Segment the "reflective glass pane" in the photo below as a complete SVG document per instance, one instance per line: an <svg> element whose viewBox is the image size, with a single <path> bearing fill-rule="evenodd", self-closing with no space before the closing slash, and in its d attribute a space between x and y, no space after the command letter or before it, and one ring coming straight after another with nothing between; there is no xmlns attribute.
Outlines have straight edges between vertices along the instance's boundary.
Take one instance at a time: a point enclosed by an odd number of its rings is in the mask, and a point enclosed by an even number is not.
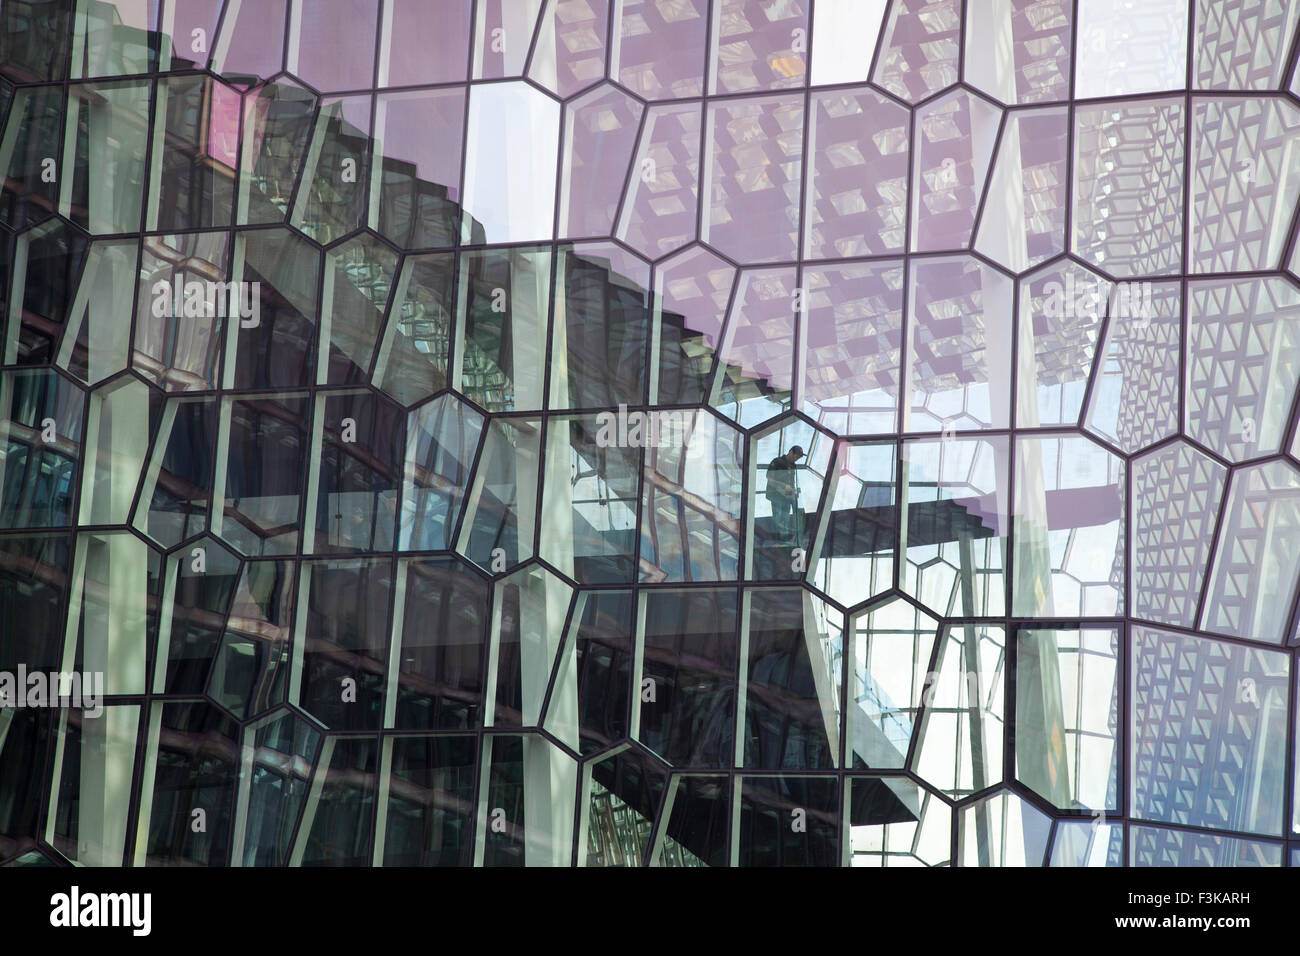
<svg viewBox="0 0 1300 956"><path fill-rule="evenodd" d="M373 178L370 188L369 225L399 245L410 248L446 247L454 244L461 192L462 148L466 97L464 91L452 89L421 92L388 93L377 96L374 138Z"/></svg>
<svg viewBox="0 0 1300 956"><path fill-rule="evenodd" d="M707 198L699 237L739 263L787 261L795 257L797 250L804 116L803 98L787 96L755 99L747 98L709 106L707 113L706 147L709 151L703 195Z"/></svg>
<svg viewBox="0 0 1300 956"><path fill-rule="evenodd" d="M476 765L475 738L471 736L399 737L386 740L384 746L390 750L391 778L389 783L383 861L385 866L466 866L472 862L474 821L472 812Z"/></svg>
<svg viewBox="0 0 1300 956"><path fill-rule="evenodd" d="M923 780L956 799L977 792L1002 781L1005 709L1004 680L1006 661L1006 633L1002 626L965 623L948 625L940 634L936 670L927 675L918 740L911 766ZM970 808L967 812L981 822L987 815L987 811ZM975 828L983 833L982 822Z"/></svg>
<svg viewBox="0 0 1300 956"><path fill-rule="evenodd" d="M1080 437L1019 438L1016 449L1015 472L1013 614L1031 616L1113 616L1121 610L1124 570L1124 462L1102 448Z"/></svg>
<svg viewBox="0 0 1300 956"><path fill-rule="evenodd" d="M851 778L843 850L847 866L946 866L950 859L951 809L934 794L903 778Z"/></svg>
<svg viewBox="0 0 1300 956"><path fill-rule="evenodd" d="M1281 835L1287 742L1285 738L1286 702L1289 684L1289 658L1281 653L1140 626L1132 634L1132 695L1134 710L1131 749L1133 814L1143 819L1239 832ZM1157 852L1139 842L1143 854ZM1166 683L1165 673L1176 677L1175 684Z"/></svg>
<svg viewBox="0 0 1300 956"><path fill-rule="evenodd" d="M554 227L554 212L561 112L559 104L535 88L524 84L490 84L471 87L466 130L464 214L462 220L462 239L473 242L520 242L552 238Z"/></svg>
<svg viewBox="0 0 1300 956"><path fill-rule="evenodd" d="M797 589L762 589L745 592L748 609L747 628L741 633L748 644L748 664L743 707L746 745L743 763L746 768L808 770L833 768L839 765L840 721L840 692L844 657L843 616L807 592Z"/></svg>
<svg viewBox="0 0 1300 956"><path fill-rule="evenodd" d="M735 761L735 711L737 690L738 636L736 632L739 598L734 590L693 589L686 591L658 590L641 593L642 606L638 611L644 630L639 639L643 657L635 663L643 681L639 708L634 706L633 724L635 737L670 764L695 767L731 767ZM694 729L705 724L715 729L703 736Z"/></svg>
<svg viewBox="0 0 1300 956"><path fill-rule="evenodd" d="M740 790L739 796L738 830L734 837L737 843L734 865L749 867L768 866L837 866L838 860L840 789L835 778L811 776L787 777L762 777L746 776L738 779Z"/></svg>
<svg viewBox="0 0 1300 956"><path fill-rule="evenodd" d="M483 653L487 635L489 589L483 578L462 561L450 558L404 561L398 565L399 624L394 624L394 642L400 642L399 663L390 671L387 726L403 729L471 729L480 725L487 666Z"/></svg>
<svg viewBox="0 0 1300 956"><path fill-rule="evenodd" d="M388 652L393 569L390 560L344 559L303 563L291 682L290 701L312 714L333 730L375 730L382 726Z"/></svg>
<svg viewBox="0 0 1300 956"><path fill-rule="evenodd" d="M490 412L539 410L543 405L549 300L552 281L552 256L549 248L522 248L468 252L461 255L457 289L457 336L452 377L465 395Z"/></svg>
<svg viewBox="0 0 1300 956"><path fill-rule="evenodd" d="M1119 741L1117 732L1120 636L1116 629L1045 630L1026 628L1019 631L1016 650L1016 718L1015 729L1017 778L1061 809L1111 811L1119 804Z"/></svg>
<svg viewBox="0 0 1300 956"><path fill-rule="evenodd" d="M382 32L378 82L380 86L410 86L459 81L466 79L469 61L472 0L453 0L432 6L424 0L394 0L386 5Z"/></svg>

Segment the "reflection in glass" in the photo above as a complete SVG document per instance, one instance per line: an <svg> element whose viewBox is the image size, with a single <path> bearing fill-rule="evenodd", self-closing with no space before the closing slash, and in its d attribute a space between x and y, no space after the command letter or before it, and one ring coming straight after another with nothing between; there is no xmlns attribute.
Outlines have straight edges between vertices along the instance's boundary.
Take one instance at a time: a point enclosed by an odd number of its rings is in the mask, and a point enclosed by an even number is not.
<svg viewBox="0 0 1300 956"><path fill-rule="evenodd" d="M1190 867L1282 867L1283 846L1279 843L1249 840L1209 833L1192 832L1162 827L1133 825L1129 833L1129 866Z"/></svg>
<svg viewBox="0 0 1300 956"><path fill-rule="evenodd" d="M225 388L272 388L310 385L313 380L319 307L319 281L322 265L320 253L308 240L286 229L260 229L237 233L234 248L235 271L247 285L238 289L239 320L227 319Z"/></svg>
<svg viewBox="0 0 1300 956"><path fill-rule="evenodd" d="M437 90L379 94L376 99L373 166L368 225L402 247L421 249L444 247L454 244L460 194L462 136L466 95L462 89Z"/></svg>
<svg viewBox="0 0 1300 956"><path fill-rule="evenodd" d="M869 89L818 92L811 97L810 143L806 202L804 256L812 260L903 252L907 212L909 114L904 108ZM855 0L846 6L867 6L862 0Z"/></svg>
<svg viewBox="0 0 1300 956"><path fill-rule="evenodd" d="M1102 448L1079 436L1017 439L1015 471L1013 615L1022 616L1112 616L1122 611L1124 570L1124 462Z"/></svg>
<svg viewBox="0 0 1300 956"><path fill-rule="evenodd" d="M376 730L382 725L392 589L392 565L389 560L345 559L303 562L289 700L334 730Z"/></svg>
<svg viewBox="0 0 1300 956"><path fill-rule="evenodd" d="M795 318L800 308L796 271L792 268L745 270L740 273L719 352L719 358L709 404L743 427L753 427L790 408L793 385Z"/></svg>
<svg viewBox="0 0 1300 956"><path fill-rule="evenodd" d="M365 191L369 175L371 138L369 134L371 101L369 95L323 99L315 119L307 157L289 221L304 234L325 245L342 237L362 224L365 217Z"/></svg>
<svg viewBox="0 0 1300 956"><path fill-rule="evenodd" d="M633 662L636 598L634 591L578 591L565 644L558 661L545 722L546 729L558 739L577 742L577 749L584 754L607 747L629 734L632 701L631 680Z"/></svg>
<svg viewBox="0 0 1300 956"><path fill-rule="evenodd" d="M479 725L487 671L484 655L485 631L489 621L487 583L470 566L456 558L438 557L424 560L401 561L398 565L397 592L400 604L395 613L394 648L389 669L385 726L401 729L439 730L446 729L473 729Z"/></svg>
<svg viewBox="0 0 1300 956"><path fill-rule="evenodd" d="M85 266L55 363L85 382L96 383L124 369L127 365L130 345L130 303L138 270L138 245L135 240L118 241L92 241Z"/></svg>
<svg viewBox="0 0 1300 956"><path fill-rule="evenodd" d="M223 315L216 307L215 291L211 298L214 308L207 308L207 287L227 282L229 263L228 234L222 231L145 237L139 275L132 368L147 380L169 392L216 389L229 307ZM186 286L204 293L191 299L193 307L184 308ZM182 290L182 309L175 309L176 289Z"/></svg>
<svg viewBox="0 0 1300 956"><path fill-rule="evenodd" d="M180 230L231 226L235 193L235 171L239 157L241 102L237 89L205 75L161 79L158 83L154 120L154 142L161 138L166 148L156 152L151 167L146 225L149 230Z"/></svg>
<svg viewBox="0 0 1300 956"><path fill-rule="evenodd" d="M464 214L462 220L462 239L474 242L508 243L543 240L552 238L557 171L560 105L535 87L519 83L475 85L470 90L466 130Z"/></svg>
<svg viewBox="0 0 1300 956"><path fill-rule="evenodd" d="M1007 347L1012 329L1013 283L1009 278L971 257L913 259L909 267L910 287L904 418L904 431L936 431L950 427L958 430L1007 427L1010 423L1011 350Z"/></svg>
<svg viewBox="0 0 1300 956"><path fill-rule="evenodd" d="M901 99L913 104L957 81L961 48L960 43L963 4L958 0L896 0L890 6L872 78L874 82Z"/></svg>
<svg viewBox="0 0 1300 956"><path fill-rule="evenodd" d="M744 594L748 613L741 640L747 645L748 666L742 705L745 746L743 765L749 769L809 770L834 768L839 765L840 719L840 692L844 655L842 615L802 589L751 589Z"/></svg>
<svg viewBox="0 0 1300 956"><path fill-rule="evenodd" d="M152 788L143 788L135 853L135 865L228 865L232 833L231 807L235 794L239 752L236 744L238 725L210 704L185 702L171 703L155 702L145 741L145 771L152 779Z"/></svg>
<svg viewBox="0 0 1300 956"><path fill-rule="evenodd" d="M400 550L442 550L450 547L461 509L483 426L483 416L447 393L423 405L407 416L403 487L401 509L398 518L398 546Z"/></svg>
<svg viewBox="0 0 1300 956"><path fill-rule="evenodd" d="M893 777L873 778L854 777L848 780L849 804L846 814L843 852L845 865L859 867L942 866L950 864L951 808L933 793L904 778Z"/></svg>
<svg viewBox="0 0 1300 956"><path fill-rule="evenodd" d="M1005 563L1009 526L1008 503L1009 466L1007 442L1001 435L986 439L914 440L902 445L903 538L907 548L901 583L904 591L944 616L996 616L1005 612Z"/></svg>
<svg viewBox="0 0 1300 956"><path fill-rule="evenodd" d="M133 522L135 528L164 546L169 548L206 527L215 473L214 455L217 438L220 405L216 399L173 399L165 404L158 425L151 459L144 477Z"/></svg>
<svg viewBox="0 0 1300 956"><path fill-rule="evenodd" d="M470 37L473 0L447 0L432 7L426 0L391 0L385 6L378 80L379 87L421 85L462 81L466 79L471 48Z"/></svg>
<svg viewBox="0 0 1300 956"><path fill-rule="evenodd" d="M1003 626L967 622L947 625L942 632L935 671L926 675L919 738L910 766L924 780L956 800L1002 781L1005 709L1004 680L1006 661L1006 636Z"/></svg>
<svg viewBox="0 0 1300 956"><path fill-rule="evenodd" d="M1226 483L1227 468L1181 440L1134 460L1130 508L1132 561L1129 598L1133 615L1144 620L1189 628L1195 627L1200 597L1212 555L1213 535Z"/></svg>
<svg viewBox="0 0 1300 956"><path fill-rule="evenodd" d="M570 606L572 588L559 578L540 567L530 565L495 583L493 606L493 651L489 665L490 699L494 706L485 714L485 725L495 727L534 727L542 724L542 708L546 698L549 678L556 666L557 656L564 637L564 622ZM572 726L573 702L570 697L552 701L548 716L550 724ZM560 736L561 742L576 750L577 741L569 734ZM564 660L560 667L573 664L571 660Z"/></svg>
<svg viewBox="0 0 1300 956"><path fill-rule="evenodd" d="M378 742L373 738L357 738L325 735L316 766L316 777L306 799L289 863L290 866L359 866L374 865L370 848L378 779Z"/></svg>
<svg viewBox="0 0 1300 956"><path fill-rule="evenodd" d="M1289 657L1281 653L1140 626L1132 631L1132 813L1137 818L1207 828L1280 836L1283 831Z"/></svg>
<svg viewBox="0 0 1300 956"><path fill-rule="evenodd" d="M50 369L0 372L0 448L5 449L0 461L0 529L55 527L72 524L76 479L82 454L84 397L80 390Z"/></svg>
<svg viewBox="0 0 1300 956"><path fill-rule="evenodd" d="M190 546L169 555L162 592L162 604L152 688L153 693L200 695L207 689L220 657L223 624L227 618L240 581L239 557L214 539L205 536L192 542Z"/></svg>
<svg viewBox="0 0 1300 956"><path fill-rule="evenodd" d="M0 223L15 229L38 222L54 209L58 195L57 177L51 181L46 160L57 156L64 127L65 98L62 87L21 88L13 92L3 136L0 140L0 171L6 175L0 195ZM10 51L9 33L6 29L0 39ZM36 38L36 45L48 52L49 45ZM23 34L35 39L34 31L22 30ZM0 55L0 62L7 66L6 57Z"/></svg>
<svg viewBox="0 0 1300 956"><path fill-rule="evenodd" d="M298 574L292 561L246 561L231 607L222 645L209 682L208 695L220 705L241 719L283 703L286 697L290 645Z"/></svg>
<svg viewBox="0 0 1300 956"><path fill-rule="evenodd" d="M1300 470L1290 463L1278 460L1234 471L1229 485L1209 587L1202 612L1201 627L1212 632L1277 644L1282 642L1289 612L1294 601L1294 587L1300 567L1300 534Z"/></svg>
<svg viewBox="0 0 1300 956"><path fill-rule="evenodd" d="M579 833L579 855L585 841L585 866L640 866L649 847L649 839L668 776L657 763L628 748L611 757L588 765L586 802L582 806L582 827L585 831L586 841Z"/></svg>
<svg viewBox="0 0 1300 956"><path fill-rule="evenodd" d="M1100 817L1095 817L1091 820L1063 820L1057 822L1049 865L1053 867L1113 867L1122 865L1123 855L1123 826L1119 823L1102 823Z"/></svg>
<svg viewBox="0 0 1300 956"><path fill-rule="evenodd" d="M314 115L318 106L317 96L285 77L263 86L245 97L243 107L243 139L236 213L238 222L252 224L282 222L286 218L313 129ZM246 16L251 8L245 5L242 12Z"/></svg>
<svg viewBox="0 0 1300 956"><path fill-rule="evenodd" d="M84 532L77 537L72 591L80 598L72 602L67 625L68 647L76 650L65 657L60 668L64 672L101 675L103 694L145 694L148 645L155 634L161 561L159 554L130 532L112 533Z"/></svg>
<svg viewBox="0 0 1300 956"><path fill-rule="evenodd" d="M1128 301L1139 306L1115 310L1107 326L1093 387L1084 418L1085 427L1130 454L1163 438L1177 430L1179 420L1181 282L1153 283L1128 286ZM1118 297L1123 302L1122 288Z"/></svg>
<svg viewBox="0 0 1300 956"><path fill-rule="evenodd" d="M541 516L541 556L563 573L582 583L631 582L636 572L638 486L640 475L640 456L637 449L601 443L603 432L600 415L568 418L553 417L548 421L546 478Z"/></svg>
<svg viewBox="0 0 1300 956"><path fill-rule="evenodd" d="M149 137L148 120L153 88L151 82L132 82L73 85L69 90L69 124L75 122L78 132L72 148L64 152L59 212L92 234L134 232L140 228L146 174L145 161Z"/></svg>
<svg viewBox="0 0 1300 956"><path fill-rule="evenodd" d="M308 452L310 406L305 395L266 396L238 399L228 396L224 399L220 427L226 443L220 449L217 466L225 472L225 486L214 499L211 531L247 554L258 556L292 553L298 550L300 497Z"/></svg>
<svg viewBox="0 0 1300 956"><path fill-rule="evenodd" d="M552 280L552 256L549 248L520 248L466 252L460 256L457 290L457 323L452 378L460 391L489 412L539 410L543 403L546 363L548 304Z"/></svg>
<svg viewBox="0 0 1300 956"><path fill-rule="evenodd" d="M540 14L546 0L478 0L475 5L476 14L473 43L473 79L492 79L521 75Z"/></svg>
<svg viewBox="0 0 1300 956"><path fill-rule="evenodd" d="M380 0L314 0L295 11L290 20L291 32L289 37L286 70L314 88L323 91L350 90L370 87L373 83L376 27Z"/></svg>
<svg viewBox="0 0 1300 956"><path fill-rule="evenodd" d="M315 532L311 548L315 553L388 551L393 548L400 502L404 455L405 417L397 406L371 393L332 392L316 394L318 432L312 438L319 457L318 480L315 490Z"/></svg>
<svg viewBox="0 0 1300 956"><path fill-rule="evenodd" d="M732 809L730 777L703 775L673 775L665 802L664 823L659 829L652 852L651 865L662 867L716 867L728 865L727 842L731 827Z"/></svg>
<svg viewBox="0 0 1300 956"><path fill-rule="evenodd" d="M305 719L287 712L281 712L250 725L244 730L241 769L241 788L236 809L232 866L284 866L289 862L300 811L305 801L321 735L317 727Z"/></svg>
<svg viewBox="0 0 1300 956"><path fill-rule="evenodd" d="M758 436L749 448L749 502L746 512L746 537L750 544L747 577L760 580L800 580L805 574L811 542L820 529L820 499L832 449L824 435L800 420L795 420Z"/></svg>
<svg viewBox="0 0 1300 956"><path fill-rule="evenodd" d="M680 248L696 238L696 216L699 193L699 163L701 140L701 107L696 104L651 106L645 113L633 168L641 172L628 180L616 231L617 238L648 258L657 258Z"/></svg>
<svg viewBox="0 0 1300 956"><path fill-rule="evenodd" d="M896 598L877 605L852 620L847 733L847 769L900 769L906 766L922 702L932 704L934 675L928 672L938 630L938 620L908 602Z"/></svg>
<svg viewBox="0 0 1300 956"><path fill-rule="evenodd" d="M565 106L564 145L559 220L559 236L581 237L611 234L632 153L643 108L624 91L602 85Z"/></svg>
<svg viewBox="0 0 1300 956"><path fill-rule="evenodd" d="M1140 4L1127 0L1083 0L1078 6L1078 32L1075 96L1089 98L1150 92L1177 88L1185 84L1189 6L1179 0L1156 0Z"/></svg>
<svg viewBox="0 0 1300 956"><path fill-rule="evenodd" d="M615 5L610 76L646 101L698 96L703 92L702 80L706 55L706 33L709 27L708 0L686 0L666 6L650 0L625 0Z"/></svg>
<svg viewBox="0 0 1300 956"><path fill-rule="evenodd" d="M559 247L553 340L550 407L554 408L615 409L620 404L639 405L645 398L650 274L649 266L612 243L592 243Z"/></svg>
<svg viewBox="0 0 1300 956"><path fill-rule="evenodd" d="M472 484L467 495L466 511L455 549L482 567L498 573L524 561L534 553L537 516L537 474L541 461L541 428L538 420L513 418L490 420Z"/></svg>
<svg viewBox="0 0 1300 956"><path fill-rule="evenodd" d="M829 486L826 492L823 520L818 522L815 539L809 552L808 579L819 590L846 607L856 605L890 588L893 584L898 522L895 494L896 468L896 450L892 443L838 445L829 473Z"/></svg>
<svg viewBox="0 0 1300 956"><path fill-rule="evenodd" d="M1002 789L958 811L957 859L960 865L970 867L1039 867L1044 865L1052 821L1048 816L1018 794Z"/></svg>
<svg viewBox="0 0 1300 956"><path fill-rule="evenodd" d="M1180 98L1080 107L1074 111L1074 133L1071 252L1120 279L1169 274L1178 270L1183 250L1184 100ZM1097 55L1080 58L1115 76L1110 57ZM1170 37L1163 17L1157 19L1161 38ZM1129 16L1112 22L1127 25Z"/></svg>
<svg viewBox="0 0 1300 956"><path fill-rule="evenodd" d="M1117 808L1119 800L1118 702L1119 633L1114 629L1053 630L1026 628L1018 632L1016 655L1016 704L1015 735L1017 778L1061 809L1107 811Z"/></svg>
<svg viewBox="0 0 1300 956"><path fill-rule="evenodd" d="M52 363L59 350L62 331L78 302L79 280L88 256L89 243L79 230L59 219L52 219L18 236L15 244L13 286L10 294L8 322L4 343L5 365Z"/></svg>
<svg viewBox="0 0 1300 956"><path fill-rule="evenodd" d="M402 264L387 317L387 324L378 348L371 381L404 405L417 404L446 386L451 357L452 338L451 327L454 308L455 255L448 253L432 253L421 256L408 256Z"/></svg>
<svg viewBox="0 0 1300 956"><path fill-rule="evenodd" d="M71 861L87 866L118 867L124 864L135 759L141 707L137 704L118 704L104 707L101 715L91 718L86 710L60 709L57 730L63 761L55 766L44 839Z"/></svg>
<svg viewBox="0 0 1300 956"><path fill-rule="evenodd" d="M803 269L803 282L807 299L806 318L801 314L801 394L803 413L837 434L891 433L896 429L899 388L903 290L902 260L855 263Z"/></svg>
<svg viewBox="0 0 1300 956"><path fill-rule="evenodd" d="M1289 405L1300 379L1300 294L1290 282L1274 277L1248 279L1216 279L1189 283L1188 304L1185 434L1207 445L1234 462L1278 452L1285 434Z"/></svg>
<svg viewBox="0 0 1300 956"><path fill-rule="evenodd" d="M734 836L733 865L748 867L765 866L835 866L839 865L840 787L836 778L809 776L787 777L765 777L746 776L738 778L739 796L738 830Z"/></svg>
<svg viewBox="0 0 1300 956"><path fill-rule="evenodd" d="M729 425L703 410L680 412L657 412L651 420L658 429L656 444L646 447L643 471L643 497L641 513L641 580L647 582L674 581L713 581L734 579L738 574L743 465L743 437Z"/></svg>
<svg viewBox="0 0 1300 956"><path fill-rule="evenodd" d="M594 0L583 4L562 3L558 0L550 0L542 14L531 54L528 75L530 79L562 98L569 98L602 78L605 72L606 48L610 3L606 0Z"/></svg>
<svg viewBox="0 0 1300 956"><path fill-rule="evenodd" d="M138 426L149 417L151 395L145 383L129 378L120 378L91 393L87 416L87 437L78 523L92 525L127 525L138 481L147 460L149 437L148 431Z"/></svg>
<svg viewBox="0 0 1300 956"><path fill-rule="evenodd" d="M316 384L357 384L367 381L397 269L398 256L371 235L361 235L327 251L324 261L325 271L321 317L321 339L327 351L317 362Z"/></svg>
<svg viewBox="0 0 1300 956"><path fill-rule="evenodd" d="M920 252L959 249L970 245L978 206L989 174L1001 115L995 106L965 90L958 90L926 104L915 113L911 208L912 228L911 251Z"/></svg>
<svg viewBox="0 0 1300 956"><path fill-rule="evenodd" d="M477 819L491 821L494 825L478 827L474 863L485 866L571 866L575 843L574 800L578 798L579 770L577 761L537 734L517 735L489 735L484 737Z"/></svg>
<svg viewBox="0 0 1300 956"><path fill-rule="evenodd" d="M634 674L633 686L643 687L639 708L634 705L633 736L671 765L690 767L731 767L735 756L734 738L738 644L736 629L738 609L735 590L695 589L681 591L665 590L641 591L643 630L643 655Z"/></svg>
<svg viewBox="0 0 1300 956"><path fill-rule="evenodd" d="M720 345L727 308L735 278L735 269L704 247L694 246L655 270L654 306L652 340L658 342L658 349L651 354L650 399L652 403L672 404L699 403L710 394L715 355Z"/></svg>
<svg viewBox="0 0 1300 956"><path fill-rule="evenodd" d="M708 108L706 146L710 153L703 168L706 176L701 193L707 200L699 237L740 264L785 261L795 258L797 250L804 119L803 97L778 96L769 98L748 98L711 104Z"/></svg>
<svg viewBox="0 0 1300 956"><path fill-rule="evenodd" d="M472 736L445 736L441 737L390 737L384 739L385 763L391 767L391 775L382 779L389 797L381 812L386 818L386 828L381 831L382 857L384 866L468 866L472 863L474 818L473 793L476 775L476 739Z"/></svg>

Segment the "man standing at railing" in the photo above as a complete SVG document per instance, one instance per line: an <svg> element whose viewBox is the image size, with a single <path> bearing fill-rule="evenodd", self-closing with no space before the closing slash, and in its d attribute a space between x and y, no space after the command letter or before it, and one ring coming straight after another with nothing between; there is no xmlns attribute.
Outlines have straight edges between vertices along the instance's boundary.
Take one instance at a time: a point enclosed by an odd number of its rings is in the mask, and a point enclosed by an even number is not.
<svg viewBox="0 0 1300 956"><path fill-rule="evenodd" d="M773 459L767 466L765 495L771 505L775 530L782 543L797 547L799 532L795 520L799 505L796 475L796 464L805 454L801 446L795 445L784 454Z"/></svg>

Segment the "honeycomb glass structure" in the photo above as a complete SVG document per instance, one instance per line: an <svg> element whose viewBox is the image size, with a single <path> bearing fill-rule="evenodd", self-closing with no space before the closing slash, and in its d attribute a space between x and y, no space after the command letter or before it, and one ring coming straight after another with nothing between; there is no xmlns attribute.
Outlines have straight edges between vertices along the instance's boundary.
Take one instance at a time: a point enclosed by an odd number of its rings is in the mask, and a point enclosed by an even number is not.
<svg viewBox="0 0 1300 956"><path fill-rule="evenodd" d="M1296 720L1300 614L1300 0L0 0L0 864L123 866L1279 866L1300 858Z"/></svg>

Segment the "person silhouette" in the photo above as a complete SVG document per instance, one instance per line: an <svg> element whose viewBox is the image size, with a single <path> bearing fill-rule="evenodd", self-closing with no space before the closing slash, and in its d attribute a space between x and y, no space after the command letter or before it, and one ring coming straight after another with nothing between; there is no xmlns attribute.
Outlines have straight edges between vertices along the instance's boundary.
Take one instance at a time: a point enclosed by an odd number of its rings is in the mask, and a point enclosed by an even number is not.
<svg viewBox="0 0 1300 956"><path fill-rule="evenodd" d="M775 531L783 544L798 545L794 518L798 504L798 490L796 476L796 464L806 454L800 445L795 445L783 454L772 459L767 465L765 495L771 504Z"/></svg>

